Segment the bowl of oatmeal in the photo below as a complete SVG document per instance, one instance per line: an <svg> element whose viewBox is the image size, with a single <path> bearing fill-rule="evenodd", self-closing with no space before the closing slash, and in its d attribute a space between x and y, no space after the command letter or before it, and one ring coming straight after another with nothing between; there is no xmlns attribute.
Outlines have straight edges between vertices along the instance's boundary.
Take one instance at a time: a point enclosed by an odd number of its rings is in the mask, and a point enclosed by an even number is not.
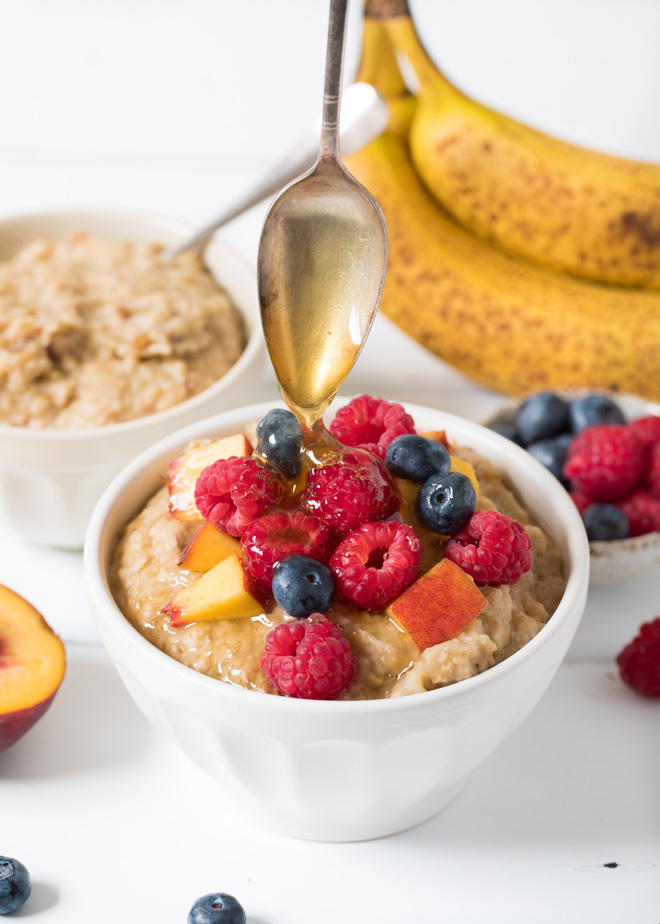
<svg viewBox="0 0 660 924"><path fill-rule="evenodd" d="M469 622L453 629L443 641L423 639L392 603L377 611L335 601L324 617L348 643L353 664L349 679L331 701L282 694L269 679L262 661L268 634L302 622L316 624L317 616L296 620L255 593L263 606L245 611L245 595L232 596L220 619L207 619L171 602L214 572L190 570L191 541L208 525L185 517L190 495L177 479L196 451L216 453L220 442L238 458L254 447L255 427L272 406L258 405L224 413L167 438L130 463L105 491L92 516L85 544L85 574L95 619L107 649L136 704L156 727L170 736L216 785L218 794L246 818L273 831L307 839L349 841L386 836L426 820L450 803L496 746L527 717L548 686L570 643L585 606L590 557L585 532L574 504L549 472L520 448L490 430L445 413L419 406L406 406L417 433L448 443L455 466L477 483L476 509L516 520L528 538L530 565L512 586L479 586L461 571L470 595L484 596ZM420 562L418 577L426 577L444 557L446 538L435 536L430 560ZM396 528L409 522L401 484L398 509L382 511Z"/></svg>
<svg viewBox="0 0 660 924"><path fill-rule="evenodd" d="M96 210L30 214L0 219L0 500L13 527L30 542L67 548L81 548L90 512L108 481L136 454L182 426L254 398L264 357L254 270L219 239L212 241L201 258L189 252L169 262L161 259L163 248L185 238L192 230L181 222L154 215Z"/></svg>

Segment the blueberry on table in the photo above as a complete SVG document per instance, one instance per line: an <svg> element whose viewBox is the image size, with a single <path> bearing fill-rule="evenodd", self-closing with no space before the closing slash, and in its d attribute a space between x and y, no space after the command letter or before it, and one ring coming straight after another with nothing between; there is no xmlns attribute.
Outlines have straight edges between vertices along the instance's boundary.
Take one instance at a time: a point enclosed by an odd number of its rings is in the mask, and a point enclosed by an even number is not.
<svg viewBox="0 0 660 924"><path fill-rule="evenodd" d="M298 476L301 470L301 461L300 454L303 440L303 436L299 421L291 411L277 408L269 411L259 423L256 431L259 442L256 451L270 466L286 477L293 478Z"/></svg>
<svg viewBox="0 0 660 924"><path fill-rule="evenodd" d="M394 475L421 484L434 474L449 473L451 466L451 458L449 452L443 444L436 440L414 434L403 434L393 440L387 447L385 461L388 468Z"/></svg>
<svg viewBox="0 0 660 924"><path fill-rule="evenodd" d="M598 424L614 424L621 425L625 423L625 418L619 406L611 399L604 395L593 394L571 401L569 405L569 421L572 432L577 433L586 427Z"/></svg>
<svg viewBox="0 0 660 924"><path fill-rule="evenodd" d="M443 535L452 535L464 527L474 512L476 505L476 493L471 480L460 472L449 472L448 474L434 475L425 481L418 492L417 503L417 514L421 524L431 531Z"/></svg>
<svg viewBox="0 0 660 924"><path fill-rule="evenodd" d="M569 440L561 436L555 438L540 440L533 443L526 447L529 454L531 455L544 465L565 487L569 483L564 478L562 472L567 456Z"/></svg>
<svg viewBox="0 0 660 924"><path fill-rule="evenodd" d="M243 908L236 898L226 893L210 893L199 898L192 907L187 918L187 924L246 924L246 916Z"/></svg>
<svg viewBox="0 0 660 924"><path fill-rule="evenodd" d="M0 856L0 915L11 913L24 905L31 893L31 883L29 874L25 866L16 859Z"/></svg>
<svg viewBox="0 0 660 924"><path fill-rule="evenodd" d="M612 504L596 503L590 505L583 513L582 518L590 541L610 541L629 538L629 522L624 512Z"/></svg>
<svg viewBox="0 0 660 924"><path fill-rule="evenodd" d="M568 429L569 421L569 410L567 402L553 392L545 391L533 394L526 398L517 410L515 422L517 432L523 445L526 446L539 440L555 437Z"/></svg>
<svg viewBox="0 0 660 924"><path fill-rule="evenodd" d="M334 580L328 568L323 564L309 556L295 555L284 560L276 567L272 581L272 590L275 601L292 618L306 618L313 613L326 613L333 603L335 592Z"/></svg>

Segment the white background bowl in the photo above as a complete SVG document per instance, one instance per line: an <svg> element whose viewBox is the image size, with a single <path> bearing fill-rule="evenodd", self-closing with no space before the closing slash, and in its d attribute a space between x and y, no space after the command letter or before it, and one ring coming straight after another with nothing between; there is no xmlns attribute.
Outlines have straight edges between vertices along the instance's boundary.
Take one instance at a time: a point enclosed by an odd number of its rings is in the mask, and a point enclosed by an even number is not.
<svg viewBox="0 0 660 924"><path fill-rule="evenodd" d="M205 263L232 298L245 319L248 340L244 352L230 370L208 389L173 407L145 417L87 430L40 430L0 425L0 495L12 526L29 542L66 548L81 548L91 510L105 487L129 460L158 440L188 424L218 412L254 400L265 355L257 297L255 272L238 252L214 239L205 251ZM193 229L177 221L161 216L120 211L91 210L50 212L21 215L0 220L0 260L6 259L27 243L39 237L60 241L81 230L115 240L153 240L169 245L189 235Z"/></svg>
<svg viewBox="0 0 660 924"><path fill-rule="evenodd" d="M599 585L617 583L645 573L660 566L660 532L654 532L628 539L609 541L594 541L589 544L591 554L590 581L592 585ZM635 395L618 393L594 388L584 389L552 389L556 393L568 400L596 393L606 395L619 405L627 421L650 415L660 416L660 405ZM506 420L512 423L516 410L525 398L524 397L508 402L495 413L482 422L486 427L498 421Z"/></svg>
<svg viewBox="0 0 660 924"><path fill-rule="evenodd" d="M107 565L113 541L119 531L161 484L160 478L191 437L225 436L242 431L249 422L259 420L272 405L264 404L224 413L167 438L135 460L110 484L93 513L85 544L86 580L97 625L108 651L134 700L153 724L170 735L185 753L214 779L239 811L262 827L298 837L332 841L359 840L391 834L425 820L444 808L462 789L473 770L523 721L543 694L565 654L583 612L588 587L589 553L585 532L575 506L556 480L523 450L485 428L438 411L407 405L419 430L446 429L449 438L469 446L491 459L555 538L564 557L568 582L564 597L550 621L532 641L506 661L473 678L439 690L396 699L368 701L312 702L268 695L236 688L187 668L148 643L120 613L107 587Z"/></svg>

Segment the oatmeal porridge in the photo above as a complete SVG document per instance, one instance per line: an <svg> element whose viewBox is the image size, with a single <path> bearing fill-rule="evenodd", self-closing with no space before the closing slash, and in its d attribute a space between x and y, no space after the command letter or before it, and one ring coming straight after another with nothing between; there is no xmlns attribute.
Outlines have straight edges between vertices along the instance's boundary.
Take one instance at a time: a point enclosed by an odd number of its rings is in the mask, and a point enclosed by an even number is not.
<svg viewBox="0 0 660 924"><path fill-rule="evenodd" d="M137 418L171 407L206 389L228 371L243 351L246 339L242 316L196 254L186 252L167 262L161 260L162 246L151 242L119 242L81 233L60 244L38 239L22 249L10 260L0 264L0 422L14 426L37 428L88 428Z"/></svg>
<svg viewBox="0 0 660 924"><path fill-rule="evenodd" d="M426 691L474 676L509 657L533 638L553 615L565 589L561 555L552 539L523 506L490 461L465 447L450 446L453 470L470 471L478 489L475 511L496 511L518 523L528 538L530 567L514 582L488 587L462 574L474 592L484 594L480 612L451 637L437 644L419 645L415 633L408 632L393 614L395 605L370 612L337 595L326 615L348 642L355 665L351 682L341 694L342 699L366 699L402 696ZM232 684L269 693L277 693L260 664L268 635L278 624L295 622L271 597L260 599L264 607L243 618L223 618L174 624L170 601L201 577L184 566L191 539L200 533L200 519L180 519L172 505L172 466L169 485L162 487L124 529L115 544L111 568L113 594L124 615L147 640L188 667ZM398 511L388 518L398 523L412 523L422 543L419 577L428 575L444 560L448 537L430 533L416 518L405 498L410 496L411 483L397 477Z"/></svg>

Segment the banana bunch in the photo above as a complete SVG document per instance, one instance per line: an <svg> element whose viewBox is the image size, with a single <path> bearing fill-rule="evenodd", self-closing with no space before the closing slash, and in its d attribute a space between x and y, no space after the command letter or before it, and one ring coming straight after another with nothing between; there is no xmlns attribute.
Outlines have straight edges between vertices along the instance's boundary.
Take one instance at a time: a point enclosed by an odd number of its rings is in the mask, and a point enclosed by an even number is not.
<svg viewBox="0 0 660 924"><path fill-rule="evenodd" d="M650 242L640 260L641 251L611 233L617 201L639 216L655 195L660 223L660 167L631 164L619 174L621 162L558 142L480 106L453 89L431 62L418 41L405 0L366 0L362 55L357 79L372 83L389 102L391 117L387 132L345 161L348 168L374 195L384 212L389 236L389 264L380 309L408 334L469 377L487 387L512 394L544 388L579 386L613 388L660 400L660 293L652 289L654 278L660 286L660 232L653 267ZM420 92L413 97L401 76L395 54L406 58L420 78ZM538 199L533 177L544 175L540 185L566 190L570 178L572 194ZM511 242L517 236L528 249Z"/></svg>

